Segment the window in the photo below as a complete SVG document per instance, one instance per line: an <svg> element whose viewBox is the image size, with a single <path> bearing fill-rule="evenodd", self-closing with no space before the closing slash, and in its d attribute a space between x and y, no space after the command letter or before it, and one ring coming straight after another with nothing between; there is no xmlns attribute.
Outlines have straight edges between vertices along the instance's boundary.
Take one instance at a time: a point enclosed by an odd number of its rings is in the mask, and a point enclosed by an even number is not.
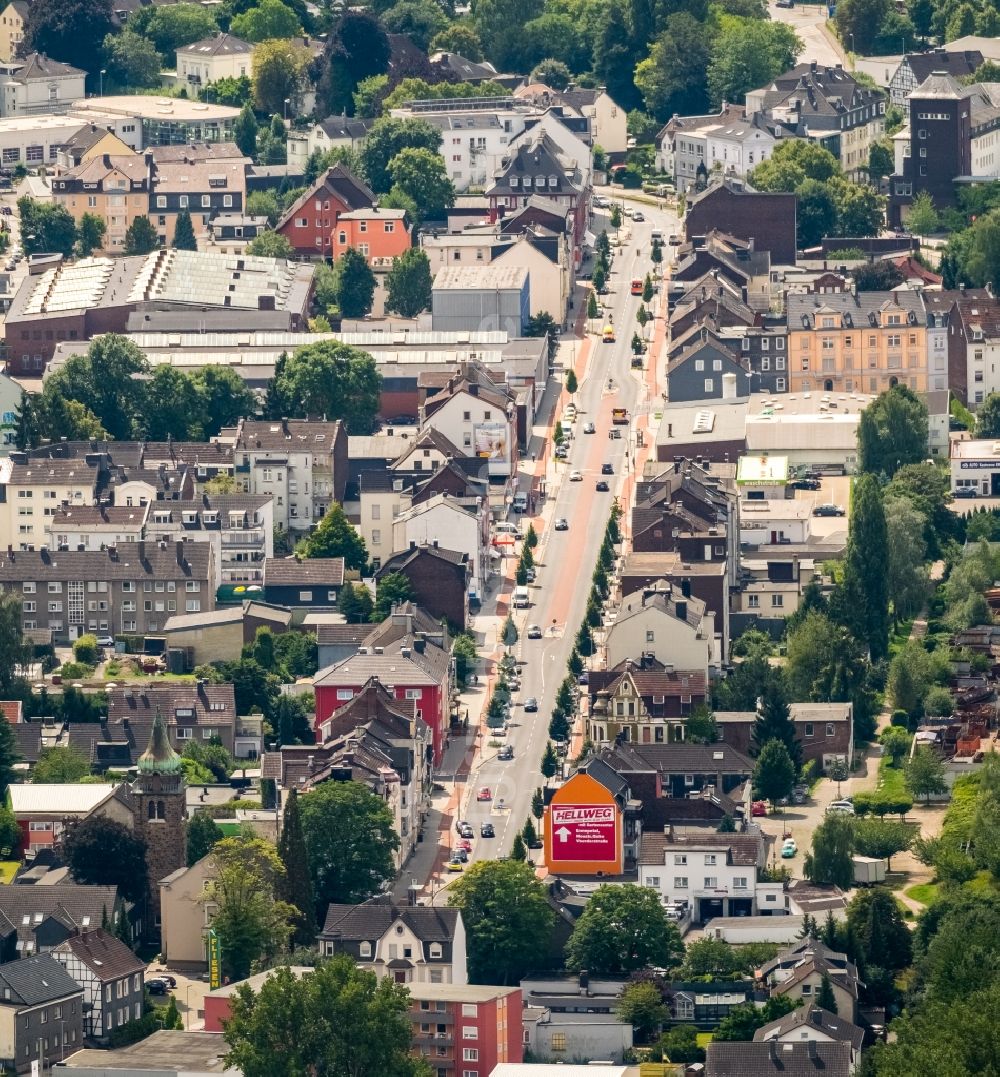
<svg viewBox="0 0 1000 1077"><path fill-rule="evenodd" d="M475 1018L478 1014L478 1010L476 1006L472 1004L463 1004L462 1009L462 1016Z"/></svg>
<svg viewBox="0 0 1000 1077"><path fill-rule="evenodd" d="M783 595L779 594L773 594L771 597L771 604L773 608L778 608L783 607Z"/></svg>
<svg viewBox="0 0 1000 1077"><path fill-rule="evenodd" d="M687 865L687 858L686 854L674 854L674 865Z"/></svg>
<svg viewBox="0 0 1000 1077"><path fill-rule="evenodd" d="M178 199L180 208L184 209L188 208L189 202L189 195L181 194Z"/></svg>
<svg viewBox="0 0 1000 1077"><path fill-rule="evenodd" d="M463 1061L478 1061L479 1056L477 1048L463 1048Z"/></svg>
<svg viewBox="0 0 1000 1077"><path fill-rule="evenodd" d="M734 877L733 882L733 888L735 889L744 890L748 888L747 883L747 877Z"/></svg>
<svg viewBox="0 0 1000 1077"><path fill-rule="evenodd" d="M714 391L714 382L712 378L708 378L704 380L704 391L707 395Z"/></svg>
<svg viewBox="0 0 1000 1077"><path fill-rule="evenodd" d="M804 733L805 737L810 738L814 736L814 727L813 723L806 723Z"/></svg>
<svg viewBox="0 0 1000 1077"><path fill-rule="evenodd" d="M704 862L706 866L715 866L717 862L717 858L715 854L707 854L705 857Z"/></svg>
<svg viewBox="0 0 1000 1077"><path fill-rule="evenodd" d="M831 737L835 735L835 728L833 723L826 723L826 736Z"/></svg>
<svg viewBox="0 0 1000 1077"><path fill-rule="evenodd" d="M552 1051L566 1052L567 1048L567 1033L555 1032L551 1036L551 1047Z"/></svg>
<svg viewBox="0 0 1000 1077"><path fill-rule="evenodd" d="M659 876L648 876L645 885L646 885L652 888L659 888L660 884L660 880Z"/></svg>
<svg viewBox="0 0 1000 1077"><path fill-rule="evenodd" d="M372 955L372 946L370 942L364 941L360 943L359 950L360 956L370 958Z"/></svg>
<svg viewBox="0 0 1000 1077"><path fill-rule="evenodd" d="M713 876L704 877L704 889L716 889L718 884L718 878Z"/></svg>
<svg viewBox="0 0 1000 1077"><path fill-rule="evenodd" d="M463 1026L462 1037L465 1040L478 1040L478 1028L475 1026Z"/></svg>

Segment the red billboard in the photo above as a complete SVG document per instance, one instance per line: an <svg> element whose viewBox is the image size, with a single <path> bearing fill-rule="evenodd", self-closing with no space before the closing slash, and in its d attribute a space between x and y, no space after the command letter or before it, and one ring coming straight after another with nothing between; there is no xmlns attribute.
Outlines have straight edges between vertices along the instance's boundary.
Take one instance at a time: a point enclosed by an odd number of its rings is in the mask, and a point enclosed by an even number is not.
<svg viewBox="0 0 1000 1077"><path fill-rule="evenodd" d="M552 830L552 861L556 863L585 861L614 863L618 860L617 844L617 811L614 805L553 805L550 811L550 823Z"/></svg>

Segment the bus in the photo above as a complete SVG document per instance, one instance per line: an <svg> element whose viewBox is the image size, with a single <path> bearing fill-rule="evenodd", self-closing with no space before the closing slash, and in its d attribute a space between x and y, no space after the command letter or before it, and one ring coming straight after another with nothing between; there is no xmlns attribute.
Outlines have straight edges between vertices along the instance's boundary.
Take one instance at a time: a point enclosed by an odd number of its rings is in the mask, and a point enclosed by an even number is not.
<svg viewBox="0 0 1000 1077"><path fill-rule="evenodd" d="M615 340L615 336L614 327L609 324L604 327L602 337L604 343L613 343Z"/></svg>
<svg viewBox="0 0 1000 1077"><path fill-rule="evenodd" d="M631 280L631 286L630 290L632 295L635 296L641 295L643 291L644 281L640 278L636 278Z"/></svg>

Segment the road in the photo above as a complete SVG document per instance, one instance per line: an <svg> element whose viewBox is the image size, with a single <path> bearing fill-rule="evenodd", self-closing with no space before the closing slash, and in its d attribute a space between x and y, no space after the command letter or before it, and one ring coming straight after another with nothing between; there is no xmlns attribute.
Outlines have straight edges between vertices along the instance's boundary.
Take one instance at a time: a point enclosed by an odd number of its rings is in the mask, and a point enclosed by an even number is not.
<svg viewBox="0 0 1000 1077"><path fill-rule="evenodd" d="M818 64L834 67L839 64L849 67L845 53L838 48L831 35L826 31L827 9L826 5L796 3L793 8L778 8L773 0L768 0L768 13L772 20L786 24L793 28L803 42L804 47L800 56L800 62L814 61Z"/></svg>
<svg viewBox="0 0 1000 1077"><path fill-rule="evenodd" d="M577 433L556 485L554 506L545 506L546 522L536 554L537 580L531 588L531 609L513 611L520 637L514 653L522 660L520 690L514 695L510 727L505 742L514 747L514 760L499 761L497 747L485 747L469 781L468 802L462 815L476 830L470 861L506 855L529 814L533 791L544 782L538 769L548 739L547 730L557 688L567 673L566 663L585 610L592 575L614 495L630 491L635 446L630 439L631 427L620 427L622 438L610 439L612 408L625 407L633 418L646 393L646 371L631 369L631 337L638 326L636 315L641 299L630 294L630 282L652 271L650 232L657 227L666 234L678 228L674 214L643 204L645 222L627 222L613 263L606 306L617 332L614 344L592 341L586 373L579 380ZM615 475L606 476L611 492L596 491L604 463L611 463ZM525 631L530 623L543 627L543 639L527 640ZM522 702L534 696L540 706L536 713L524 713ZM481 824L492 822L497 835L492 839L480 837ZM555 532L551 525L558 516L568 520L568 531ZM475 798L482 787L490 788L492 800L482 803ZM595 214L594 231L607 224L607 213ZM583 481L568 482L568 471L581 470ZM437 888L433 901L445 903L447 894ZM588 421L595 423L595 434L581 432ZM536 435L547 435L549 422L535 429Z"/></svg>

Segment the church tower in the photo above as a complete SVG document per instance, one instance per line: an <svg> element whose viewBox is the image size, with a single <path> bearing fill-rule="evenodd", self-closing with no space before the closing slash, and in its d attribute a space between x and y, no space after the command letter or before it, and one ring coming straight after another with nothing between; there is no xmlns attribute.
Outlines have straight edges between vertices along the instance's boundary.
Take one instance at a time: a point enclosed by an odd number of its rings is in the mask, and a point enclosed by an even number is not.
<svg viewBox="0 0 1000 1077"><path fill-rule="evenodd" d="M149 897L146 936L156 938L160 933L160 902L159 881L186 864L185 816L186 812L185 783L181 760L170 744L165 721L158 710L155 717L148 746L138 760L138 778L132 789L135 805L136 832L146 843L147 880Z"/></svg>

